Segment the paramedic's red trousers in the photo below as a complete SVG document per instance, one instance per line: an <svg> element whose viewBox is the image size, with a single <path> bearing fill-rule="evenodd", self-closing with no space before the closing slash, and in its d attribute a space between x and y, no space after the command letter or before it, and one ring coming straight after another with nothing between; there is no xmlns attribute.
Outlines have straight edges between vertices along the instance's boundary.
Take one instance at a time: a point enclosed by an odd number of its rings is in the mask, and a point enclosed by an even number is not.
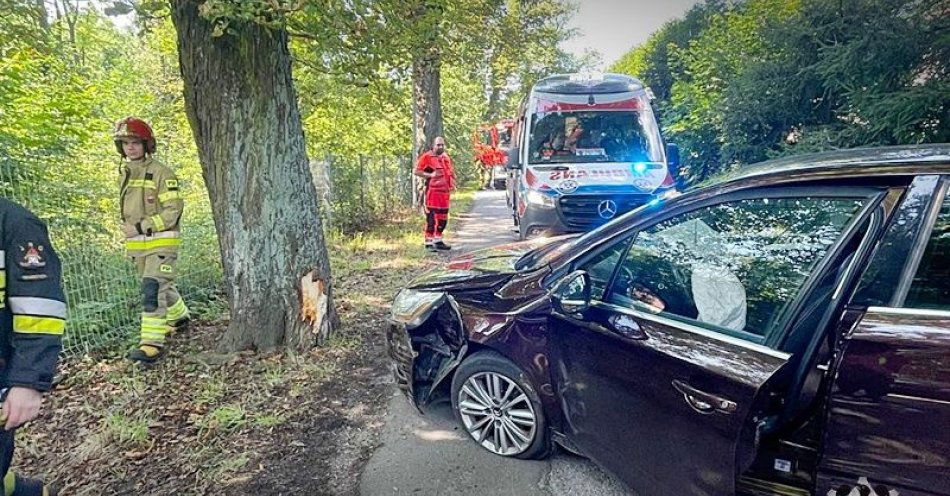
<svg viewBox="0 0 950 496"><path fill-rule="evenodd" d="M450 191L428 190L425 196L426 226L425 227L425 242L427 245L443 241L442 240L443 233L447 224L450 201Z"/></svg>

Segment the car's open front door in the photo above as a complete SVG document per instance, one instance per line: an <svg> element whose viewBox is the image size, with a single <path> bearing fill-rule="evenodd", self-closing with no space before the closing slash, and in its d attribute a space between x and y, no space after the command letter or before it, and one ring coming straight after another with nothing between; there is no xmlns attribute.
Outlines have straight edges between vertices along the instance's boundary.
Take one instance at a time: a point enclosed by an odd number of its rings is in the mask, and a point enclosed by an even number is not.
<svg viewBox="0 0 950 496"><path fill-rule="evenodd" d="M583 451L623 479L639 495L734 495L737 464L750 462L755 449L757 414L765 400L760 393L770 377L786 363L787 355L761 346L730 338L668 318L602 303L589 310L588 323L562 317L554 335L562 341L562 392L572 438Z"/></svg>

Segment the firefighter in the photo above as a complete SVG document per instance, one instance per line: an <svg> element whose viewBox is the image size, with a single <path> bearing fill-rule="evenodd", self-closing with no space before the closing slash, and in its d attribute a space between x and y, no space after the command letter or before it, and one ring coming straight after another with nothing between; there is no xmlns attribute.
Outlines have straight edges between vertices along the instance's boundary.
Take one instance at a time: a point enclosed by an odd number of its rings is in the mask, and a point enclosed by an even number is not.
<svg viewBox="0 0 950 496"><path fill-rule="evenodd" d="M129 117L117 122L114 137L116 149L124 159L120 172L120 229L125 238L126 251L131 258L140 280L143 300L139 347L129 352L128 359L151 364L163 355L166 334L187 324L189 312L175 285L177 252L181 242L179 224L183 209L178 180L173 171L152 157L156 149L156 142L150 126L140 119Z"/></svg>
<svg viewBox="0 0 950 496"><path fill-rule="evenodd" d="M36 418L43 403L43 394L50 390L57 367L62 337L65 327L66 309L65 298L61 283L61 265L48 237L46 226L27 209L0 197L0 335L0 378L2 378L0 422L3 426L0 436L0 474L3 478L4 494L18 496L55 494L56 492L39 481L14 474L10 469L14 448L14 435L15 429Z"/></svg>
<svg viewBox="0 0 950 496"><path fill-rule="evenodd" d="M443 235L448 219L451 191L455 189L455 178L451 160L445 151L445 143L443 137L436 137L433 141L432 149L423 154L418 160L413 173L425 179L424 206L426 214L425 241L425 248L430 251L443 250L450 250L451 246L444 242Z"/></svg>

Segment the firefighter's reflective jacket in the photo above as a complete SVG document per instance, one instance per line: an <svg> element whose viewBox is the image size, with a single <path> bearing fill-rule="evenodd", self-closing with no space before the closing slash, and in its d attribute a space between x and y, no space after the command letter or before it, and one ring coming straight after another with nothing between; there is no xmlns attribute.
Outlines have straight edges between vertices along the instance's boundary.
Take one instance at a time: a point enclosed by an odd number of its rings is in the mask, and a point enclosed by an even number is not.
<svg viewBox="0 0 950 496"><path fill-rule="evenodd" d="M170 168L150 157L139 160L126 161L120 179L120 205L122 221L127 227L126 249L129 255L138 256L153 254L170 254L176 252L181 242L179 224L183 206L177 178Z"/></svg>
<svg viewBox="0 0 950 496"><path fill-rule="evenodd" d="M22 386L41 391L49 390L54 376L61 347L61 338L65 328L66 304L61 282L61 267L59 259L49 240L46 226L27 209L0 197L0 357L3 387Z"/></svg>

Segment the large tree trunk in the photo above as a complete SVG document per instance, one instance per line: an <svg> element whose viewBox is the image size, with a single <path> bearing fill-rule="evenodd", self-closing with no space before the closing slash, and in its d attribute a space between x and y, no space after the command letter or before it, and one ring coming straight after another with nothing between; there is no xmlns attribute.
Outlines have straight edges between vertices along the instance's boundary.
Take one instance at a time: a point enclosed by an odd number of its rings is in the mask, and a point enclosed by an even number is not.
<svg viewBox="0 0 950 496"><path fill-rule="evenodd" d="M239 33L212 38L212 25L199 16L195 0L171 0L172 18L178 34L179 59L183 78L186 111L194 134L216 226L231 309L231 321L220 345L224 350L263 349L284 345L303 350L321 343L329 336L336 320L331 302L330 268L321 225L315 188L309 171L302 126L291 75L291 61L286 30L268 30L254 24L237 27Z"/></svg>
<svg viewBox="0 0 950 496"><path fill-rule="evenodd" d="M428 149L435 137L443 135L443 118L441 102L440 68L441 60L437 47L432 47L415 59L412 64L414 128L416 132L414 140L414 149L416 158Z"/></svg>
<svg viewBox="0 0 950 496"><path fill-rule="evenodd" d="M48 13L45 4L45 0L33 0L33 4L38 25L43 31L48 31L50 26L49 25Z"/></svg>

